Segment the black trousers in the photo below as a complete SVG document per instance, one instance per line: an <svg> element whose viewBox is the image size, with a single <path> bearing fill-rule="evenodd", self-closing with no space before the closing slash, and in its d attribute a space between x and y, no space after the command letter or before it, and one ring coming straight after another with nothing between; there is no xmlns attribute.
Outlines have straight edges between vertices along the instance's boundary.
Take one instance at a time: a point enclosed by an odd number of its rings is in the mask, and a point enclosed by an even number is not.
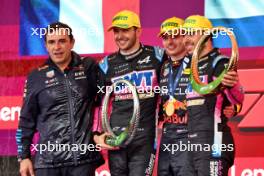
<svg viewBox="0 0 264 176"><path fill-rule="evenodd" d="M185 149L180 147L182 145L187 145L188 136L187 131L187 129L179 129L176 125L170 124L164 124L161 139L159 151L158 164L158 176L185 176L185 168L187 160L187 156L188 150ZM182 132L177 132L180 131Z"/></svg>
<svg viewBox="0 0 264 176"><path fill-rule="evenodd" d="M154 147L154 143L155 137L153 136L148 136L144 134L137 134L134 139L127 147L121 148L118 150L113 150L108 152L109 164L111 176L147 176L152 175L155 159L155 153L156 151Z"/></svg>
<svg viewBox="0 0 264 176"><path fill-rule="evenodd" d="M228 172L229 168L233 165L234 160L234 156L235 150L233 138L231 133L229 132L223 132L222 140L222 144L224 147L220 150L222 150L221 155L216 157L212 155L212 151L207 150L205 151L193 150L189 152L188 153L188 161L186 167L186 176L228 176ZM214 142L214 138L213 134L210 134L210 132L200 132L196 133L189 135L194 137L189 137L189 140L190 144L200 144L203 146L210 144L211 147ZM227 148L224 146L228 146Z"/></svg>
<svg viewBox="0 0 264 176"><path fill-rule="evenodd" d="M60 167L56 168L52 168L36 169L35 171L35 175L38 176L95 176L95 170L97 166L94 164L83 164L81 165L76 166Z"/></svg>

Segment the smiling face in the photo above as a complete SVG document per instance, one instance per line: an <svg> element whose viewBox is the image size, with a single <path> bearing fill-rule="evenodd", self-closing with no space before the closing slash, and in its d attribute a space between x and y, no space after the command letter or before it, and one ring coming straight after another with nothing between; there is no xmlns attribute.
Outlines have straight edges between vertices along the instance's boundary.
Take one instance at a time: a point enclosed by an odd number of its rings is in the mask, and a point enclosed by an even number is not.
<svg viewBox="0 0 264 176"><path fill-rule="evenodd" d="M191 34L191 33L185 35L184 40L184 42L185 48L188 54L193 54L193 52L198 42L202 36L202 34L198 32L194 32L194 33Z"/></svg>
<svg viewBox="0 0 264 176"><path fill-rule="evenodd" d="M185 52L185 48L183 42L183 35L163 35L162 38L162 42L167 54L171 57L181 57Z"/></svg>
<svg viewBox="0 0 264 176"><path fill-rule="evenodd" d="M74 39L71 40L67 32L59 32L64 30L61 28L57 30L55 31L57 32L49 33L47 34L46 39L46 47L50 57L53 62L61 68L66 68L70 62L71 60L71 51L74 45Z"/></svg>
<svg viewBox="0 0 264 176"><path fill-rule="evenodd" d="M116 44L120 50L121 51L127 53L128 53L137 49L138 49L139 45L139 38L141 31L139 28L132 27L127 29L120 28L114 27L113 29L114 35L114 39Z"/></svg>

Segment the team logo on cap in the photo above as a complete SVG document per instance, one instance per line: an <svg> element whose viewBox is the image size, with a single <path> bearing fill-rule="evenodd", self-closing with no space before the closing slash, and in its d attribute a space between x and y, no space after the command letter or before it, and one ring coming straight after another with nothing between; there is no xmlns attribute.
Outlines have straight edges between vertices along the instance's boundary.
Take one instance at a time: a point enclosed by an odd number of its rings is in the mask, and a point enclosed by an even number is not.
<svg viewBox="0 0 264 176"><path fill-rule="evenodd" d="M162 28L168 27L169 26L178 27L179 26L178 23L171 22L167 22L169 23L162 24Z"/></svg>
<svg viewBox="0 0 264 176"><path fill-rule="evenodd" d="M194 19L188 19L184 22L187 23L195 24L196 22L196 20Z"/></svg>
<svg viewBox="0 0 264 176"><path fill-rule="evenodd" d="M123 21L128 20L128 16L118 16L114 18L113 21L113 22L119 20L125 20Z"/></svg>

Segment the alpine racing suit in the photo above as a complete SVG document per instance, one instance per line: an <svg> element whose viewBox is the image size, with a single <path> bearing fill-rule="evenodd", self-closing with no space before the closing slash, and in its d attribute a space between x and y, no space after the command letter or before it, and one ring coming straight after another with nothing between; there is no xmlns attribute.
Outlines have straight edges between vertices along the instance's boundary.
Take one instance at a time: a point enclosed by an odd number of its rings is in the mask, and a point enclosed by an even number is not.
<svg viewBox="0 0 264 176"><path fill-rule="evenodd" d="M62 72L50 58L46 61L44 65L31 72L27 78L24 93L24 99L18 128L16 137L18 146L18 156L19 160L31 157L30 147L32 147L32 139L35 132L39 132L39 140L34 149L36 153L34 165L35 169L57 168L77 166L85 164L97 166L103 163L103 159L99 152L100 148L95 145L93 141L92 131L93 115L93 104L96 91L96 84L91 84L96 82L96 77L97 67L95 63L92 59L82 58L74 52L72 52L72 59L68 67ZM83 151L84 148L88 150Z"/></svg>
<svg viewBox="0 0 264 176"><path fill-rule="evenodd" d="M111 150L108 152L109 156L109 161L110 171L112 176L138 176L151 175L153 169L155 157L155 130L156 126L155 124L157 101L158 94L155 94L154 89L158 87L159 74L164 50L157 47L145 46L141 45L137 51L129 55L123 55L119 52L113 54L104 58L99 65L100 69L99 84L101 86L109 86L116 81L120 79L126 79L136 86L140 103L140 119L138 128L136 130L135 136L131 143L126 146L121 147L117 150ZM110 124L116 134L120 134L129 123L133 110L133 100L132 94L121 91L113 94L112 110L110 118Z"/></svg>
<svg viewBox="0 0 264 176"><path fill-rule="evenodd" d="M189 83L190 69L190 59L187 57L183 57L180 61L175 63L170 59L164 61L161 71L160 78L160 87L168 90L161 92L161 97L160 118L159 120L163 122L162 134L161 139L159 152L158 163L158 176L185 176L184 171L185 164L187 159L187 150L180 151L180 145L187 144L188 136L187 124L188 120L186 102L186 91ZM179 78L173 97L180 103L175 107L173 115L166 115L166 107L170 98L168 93L171 83L170 85L171 80L170 75L174 81L177 76L178 75ZM179 76L178 73L180 70L181 72ZM181 66L185 68L180 69Z"/></svg>
<svg viewBox="0 0 264 176"><path fill-rule="evenodd" d="M209 176L227 176L228 170L232 165L234 161L234 153L235 148L232 134L227 124L227 119L223 114L223 108L231 103L234 104L242 104L243 99L244 97L242 88L239 83L231 88L219 89L216 93L205 95L200 95L192 89L191 84L188 88L187 97L187 112L189 117L188 121L189 141L190 142L188 156L188 164L192 163L186 166L187 175ZM199 74L202 82L207 83L213 81L223 71L229 60L226 56L221 55L219 51L215 48L208 54L199 60L198 66L199 68Z"/></svg>

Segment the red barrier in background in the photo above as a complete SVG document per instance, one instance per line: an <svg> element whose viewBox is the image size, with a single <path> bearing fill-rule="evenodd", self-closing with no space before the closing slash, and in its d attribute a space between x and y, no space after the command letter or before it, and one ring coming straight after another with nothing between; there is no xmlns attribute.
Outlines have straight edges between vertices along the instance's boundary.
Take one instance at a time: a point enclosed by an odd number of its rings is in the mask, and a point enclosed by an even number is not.
<svg viewBox="0 0 264 176"><path fill-rule="evenodd" d="M22 97L20 96L10 97L12 96L9 96L5 97L0 97L0 129L8 130L9 129L17 129L20 113L22 101Z"/></svg>
<svg viewBox="0 0 264 176"><path fill-rule="evenodd" d="M242 117L243 115L243 120L239 123L238 127L241 128L262 129L264 132L264 120L263 116L264 98L263 93L264 95L264 69L251 69L249 70L239 70L239 74L241 83L244 86L246 95L245 100L243 104L243 110L241 113Z"/></svg>
<svg viewBox="0 0 264 176"><path fill-rule="evenodd" d="M248 69L246 70L239 70L240 81L244 88L245 92L245 100L243 104L242 112L238 115L243 117L242 121L239 123L238 127L242 129L244 128L246 129L250 128L251 129L255 129L264 128L264 119L262 114L264 105L264 75L264 69ZM0 129L16 129L18 121L17 118L18 110L21 105L22 101L22 97L18 96L0 96ZM20 85L17 84L17 78L13 84L16 90L18 86L23 87L25 77L21 77L19 83ZM22 93L22 87L21 89L21 95ZM8 80L11 81L13 80ZM1 81L4 82L6 81Z"/></svg>
<svg viewBox="0 0 264 176"><path fill-rule="evenodd" d="M264 75L264 69L239 69L240 83L244 86L245 94L245 100L243 104L243 108L241 113L236 117L230 119L229 125L231 128L235 139L236 151L236 158L234 167L230 171L230 176L241 175L251 175L264 174L263 166L264 160L264 154L263 147L260 143L264 140L264 121L263 112L262 108L264 107ZM0 99L0 130L15 130L17 126L19 113L19 109L21 108L22 98L21 96L1 96ZM107 162L107 163L98 169L96 175L99 176L106 176L110 175L108 169ZM21 87L21 94L22 96L22 88L25 77L21 77L20 85L14 83L17 89L17 86ZM15 152L11 153L0 153L0 155L15 155ZM14 144L13 148L17 148ZM107 160L106 153L104 155ZM16 140L13 138L9 140ZM0 140L4 143L6 141ZM16 151L14 150L8 150L10 151Z"/></svg>

